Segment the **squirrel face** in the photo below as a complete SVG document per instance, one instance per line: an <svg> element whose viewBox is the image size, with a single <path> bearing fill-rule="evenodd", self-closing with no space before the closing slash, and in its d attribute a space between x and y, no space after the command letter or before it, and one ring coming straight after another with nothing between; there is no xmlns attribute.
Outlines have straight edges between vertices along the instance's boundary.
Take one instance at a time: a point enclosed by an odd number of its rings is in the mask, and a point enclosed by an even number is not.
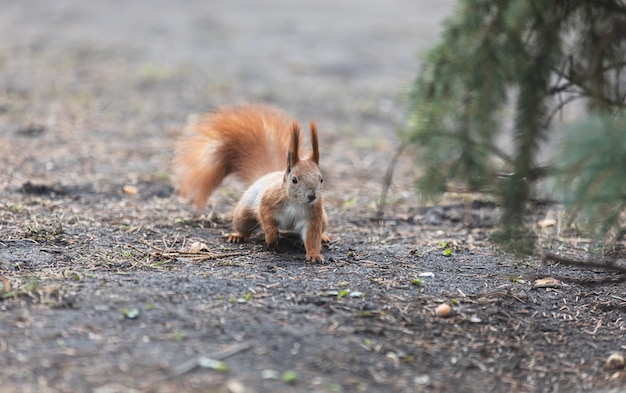
<svg viewBox="0 0 626 393"><path fill-rule="evenodd" d="M302 204L312 204L319 200L321 193L323 177L317 165L313 162L309 160L301 160L285 174L284 182L288 194L291 200L295 200Z"/></svg>
<svg viewBox="0 0 626 393"><path fill-rule="evenodd" d="M312 151L307 159L300 159L298 154L299 150L300 136L300 129L298 123L294 121L291 131L291 145L287 157L287 169L283 181L285 188L290 200L306 205L313 204L320 199L323 178L319 169L319 148L316 124L311 121L311 141Z"/></svg>

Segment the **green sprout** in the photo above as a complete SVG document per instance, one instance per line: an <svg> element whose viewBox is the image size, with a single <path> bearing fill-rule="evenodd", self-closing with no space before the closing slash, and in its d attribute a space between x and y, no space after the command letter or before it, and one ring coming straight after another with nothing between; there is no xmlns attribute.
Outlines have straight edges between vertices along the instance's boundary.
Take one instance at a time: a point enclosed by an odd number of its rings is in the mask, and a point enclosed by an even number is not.
<svg viewBox="0 0 626 393"><path fill-rule="evenodd" d="M129 309L124 308L122 311L125 317L129 319L135 319L139 317L141 312L138 308Z"/></svg>
<svg viewBox="0 0 626 393"><path fill-rule="evenodd" d="M296 372L292 370L288 370L290 371L287 371L282 374L282 378L283 382L291 384L295 383L297 381L297 377L298 377Z"/></svg>

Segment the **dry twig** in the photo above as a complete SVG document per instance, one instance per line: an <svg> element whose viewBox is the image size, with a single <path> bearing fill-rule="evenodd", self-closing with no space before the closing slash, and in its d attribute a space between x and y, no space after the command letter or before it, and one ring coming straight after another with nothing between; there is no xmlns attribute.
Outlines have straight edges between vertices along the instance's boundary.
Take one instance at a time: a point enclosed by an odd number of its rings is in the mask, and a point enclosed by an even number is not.
<svg viewBox="0 0 626 393"><path fill-rule="evenodd" d="M575 266L587 268L600 268L614 271L622 274L626 274L626 266L609 261L605 262L589 261L584 261L573 259L566 257L548 253L545 253L542 259L545 261L550 261Z"/></svg>
<svg viewBox="0 0 626 393"><path fill-rule="evenodd" d="M156 251L150 252L141 249L133 245L129 244L126 246L136 251L147 257L151 257L155 259L171 259L186 258L195 261L218 260L216 259L228 258L248 254L245 251L233 252L216 253L201 251L196 252L180 251L171 251L154 246L146 241L142 240L141 243Z"/></svg>
<svg viewBox="0 0 626 393"><path fill-rule="evenodd" d="M233 348L215 353L208 357L198 356L192 358L173 367L167 375L159 377L151 381L143 386L147 389L153 387L159 383L178 377L192 371L201 366L202 359L205 358L211 359L217 361L221 361L240 353L249 350L253 346L250 344L242 344L244 345L237 346Z"/></svg>

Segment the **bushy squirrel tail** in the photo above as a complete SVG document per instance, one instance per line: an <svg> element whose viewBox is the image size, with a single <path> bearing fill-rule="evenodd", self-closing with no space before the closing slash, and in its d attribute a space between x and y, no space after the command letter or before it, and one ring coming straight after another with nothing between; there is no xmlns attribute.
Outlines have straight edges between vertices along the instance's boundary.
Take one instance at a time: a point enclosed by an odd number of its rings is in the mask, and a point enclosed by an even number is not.
<svg viewBox="0 0 626 393"><path fill-rule="evenodd" d="M193 134L177 143L173 165L173 173L178 191L182 196L191 200L196 208L202 209L213 192L229 174L233 174L246 183L250 184L267 173L285 170L289 150L292 145L292 133L294 128L298 128L298 138L302 143L302 136L296 122L277 109L269 106L257 105L242 105L231 107L222 107L206 115L189 127Z"/></svg>

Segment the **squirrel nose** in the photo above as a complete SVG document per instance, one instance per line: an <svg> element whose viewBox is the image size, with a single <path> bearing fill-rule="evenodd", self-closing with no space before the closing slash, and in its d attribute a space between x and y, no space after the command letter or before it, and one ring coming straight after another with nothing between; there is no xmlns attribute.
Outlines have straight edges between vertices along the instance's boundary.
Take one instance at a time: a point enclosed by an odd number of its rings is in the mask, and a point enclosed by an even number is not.
<svg viewBox="0 0 626 393"><path fill-rule="evenodd" d="M309 194L307 195L309 202L313 202L316 198L316 194Z"/></svg>

